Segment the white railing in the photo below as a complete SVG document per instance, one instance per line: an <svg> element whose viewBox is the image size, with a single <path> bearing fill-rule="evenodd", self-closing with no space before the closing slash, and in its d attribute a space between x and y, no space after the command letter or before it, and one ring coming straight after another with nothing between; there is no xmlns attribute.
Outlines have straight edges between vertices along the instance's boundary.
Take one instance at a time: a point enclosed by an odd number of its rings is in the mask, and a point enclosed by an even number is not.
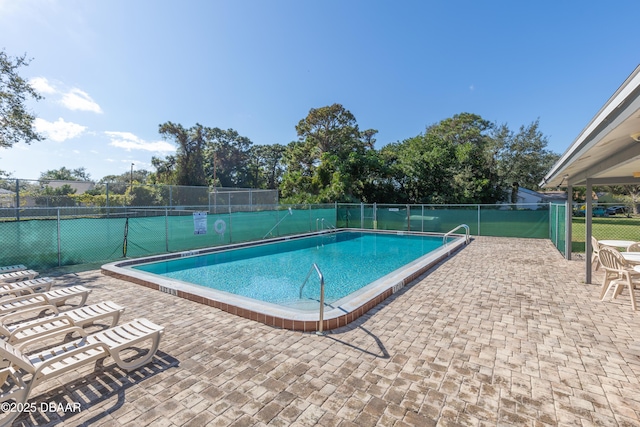
<svg viewBox="0 0 640 427"><path fill-rule="evenodd" d="M465 224L461 224L448 232L443 236L443 245L447 245L447 238L451 236L453 233L461 228L465 228L465 240L467 245L470 241L470 230L469 226Z"/></svg>
<svg viewBox="0 0 640 427"><path fill-rule="evenodd" d="M302 298L302 292L304 287L308 281L314 269L318 275L320 282L320 296L319 319L319 326L317 334L322 335L323 333L324 304L324 280L323 275L316 263L313 264L300 288L299 293L299 298Z"/></svg>

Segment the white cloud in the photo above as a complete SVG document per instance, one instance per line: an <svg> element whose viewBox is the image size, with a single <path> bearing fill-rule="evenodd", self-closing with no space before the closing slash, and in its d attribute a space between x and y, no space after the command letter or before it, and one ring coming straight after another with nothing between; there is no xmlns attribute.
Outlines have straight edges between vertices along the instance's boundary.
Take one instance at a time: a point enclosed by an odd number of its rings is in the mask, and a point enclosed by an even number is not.
<svg viewBox="0 0 640 427"><path fill-rule="evenodd" d="M34 122L34 126L37 132L42 133L49 139L58 142L62 142L69 139L77 137L85 131L86 127L72 122L66 122L61 118L54 122L50 122L40 118L36 118Z"/></svg>
<svg viewBox="0 0 640 427"><path fill-rule="evenodd" d="M154 152L160 152L164 153L169 152L175 152L177 147L165 141L144 141L133 134L128 132L110 132L105 132L111 139L110 145L117 147L126 149L127 151L136 150L142 150Z"/></svg>
<svg viewBox="0 0 640 427"><path fill-rule="evenodd" d="M37 77L30 80L29 83L36 91L42 94L55 94L57 91L53 86L49 84L49 82L46 78L42 77Z"/></svg>
<svg viewBox="0 0 640 427"><path fill-rule="evenodd" d="M77 88L72 88L71 90L63 94L61 102L64 106L72 110L91 111L89 112L101 113L103 112L100 106L85 92Z"/></svg>
<svg viewBox="0 0 640 427"><path fill-rule="evenodd" d="M44 77L35 77L30 80L29 83L38 93L49 95L57 95L62 98L58 102L70 110L88 111L100 114L104 112L102 109L91 97L88 93L78 88L72 88L68 90L59 88L59 86L64 86L62 83L54 84Z"/></svg>

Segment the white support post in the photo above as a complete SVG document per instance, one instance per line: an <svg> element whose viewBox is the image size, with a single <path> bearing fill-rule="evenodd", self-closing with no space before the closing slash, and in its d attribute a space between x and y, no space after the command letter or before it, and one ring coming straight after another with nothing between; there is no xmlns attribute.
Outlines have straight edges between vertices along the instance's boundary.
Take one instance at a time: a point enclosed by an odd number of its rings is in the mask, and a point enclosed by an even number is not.
<svg viewBox="0 0 640 427"><path fill-rule="evenodd" d="M592 249L591 239L592 235L592 183L591 179L586 179L586 188L585 227L585 265L586 269L585 274L585 283L590 284L592 283L592 267L591 263Z"/></svg>
<svg viewBox="0 0 640 427"><path fill-rule="evenodd" d="M573 203L572 197L573 195L573 189L571 185L567 185L567 199L565 217L565 245L566 243L565 252L565 257L567 260L571 260L572 244L572 225Z"/></svg>

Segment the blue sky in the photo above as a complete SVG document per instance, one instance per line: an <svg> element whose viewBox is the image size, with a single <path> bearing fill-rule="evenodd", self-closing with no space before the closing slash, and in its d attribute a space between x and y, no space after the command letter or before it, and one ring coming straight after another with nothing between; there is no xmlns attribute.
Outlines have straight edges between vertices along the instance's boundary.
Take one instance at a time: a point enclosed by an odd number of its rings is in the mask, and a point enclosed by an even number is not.
<svg viewBox="0 0 640 427"><path fill-rule="evenodd" d="M640 61L637 28L633 19L640 15L639 1L425 1L178 0L0 0L0 45L11 57L26 53L33 61L20 71L46 99L28 104L37 117L37 128L47 140L0 150L0 168L22 179L35 179L48 169L85 167L93 179L129 171L131 167L152 170L151 157L169 155L176 147L160 138L157 127L168 120L189 127L197 123L211 127L232 128L258 144L288 143L296 139L295 126L311 109L339 102L354 114L361 129L378 129L376 148L417 135L427 126L462 112L471 112L515 130L539 118L541 131L549 138L549 149L562 154Z"/></svg>

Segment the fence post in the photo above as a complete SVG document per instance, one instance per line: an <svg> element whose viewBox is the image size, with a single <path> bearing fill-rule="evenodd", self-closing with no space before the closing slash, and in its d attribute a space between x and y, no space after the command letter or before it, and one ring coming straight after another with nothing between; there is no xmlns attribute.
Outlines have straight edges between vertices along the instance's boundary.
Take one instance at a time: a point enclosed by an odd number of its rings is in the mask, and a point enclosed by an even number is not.
<svg viewBox="0 0 640 427"><path fill-rule="evenodd" d="M165 207L165 238L166 252L169 252L169 235L168 216L168 208Z"/></svg>
<svg viewBox="0 0 640 427"><path fill-rule="evenodd" d="M556 247L558 247L558 227L560 224L558 220L559 219L558 214L558 209L560 206L561 205L556 205Z"/></svg>
<svg viewBox="0 0 640 427"><path fill-rule="evenodd" d="M410 205L408 204L406 205L407 209L407 231L411 231L410 216Z"/></svg>
<svg viewBox="0 0 640 427"><path fill-rule="evenodd" d="M478 236L482 235L481 234L480 229L480 206L478 203L477 208L477 224Z"/></svg>
<svg viewBox="0 0 640 427"><path fill-rule="evenodd" d="M19 183L19 179L16 179L16 215L17 221L20 221L20 196Z"/></svg>
<svg viewBox="0 0 640 427"><path fill-rule="evenodd" d="M572 198L573 190L571 185L567 185L567 198L565 210L565 255L566 259L571 260L572 244L572 215L573 211L572 206Z"/></svg>
<svg viewBox="0 0 640 427"><path fill-rule="evenodd" d="M232 237L232 216L231 205L230 202L228 206L229 216L229 236L230 240L229 243L231 243L233 242Z"/></svg>
<svg viewBox="0 0 640 427"><path fill-rule="evenodd" d="M373 229L376 230L378 229L377 218L377 204L378 203L374 202L373 207Z"/></svg>
<svg viewBox="0 0 640 427"><path fill-rule="evenodd" d="M58 207L57 212L57 235L58 263L58 267L62 266L61 265L61 233L60 214L60 210Z"/></svg>
<svg viewBox="0 0 640 427"><path fill-rule="evenodd" d="M360 228L363 229L364 229L364 205L362 201L360 205L361 207L361 211L360 215L361 219L361 223Z"/></svg>

